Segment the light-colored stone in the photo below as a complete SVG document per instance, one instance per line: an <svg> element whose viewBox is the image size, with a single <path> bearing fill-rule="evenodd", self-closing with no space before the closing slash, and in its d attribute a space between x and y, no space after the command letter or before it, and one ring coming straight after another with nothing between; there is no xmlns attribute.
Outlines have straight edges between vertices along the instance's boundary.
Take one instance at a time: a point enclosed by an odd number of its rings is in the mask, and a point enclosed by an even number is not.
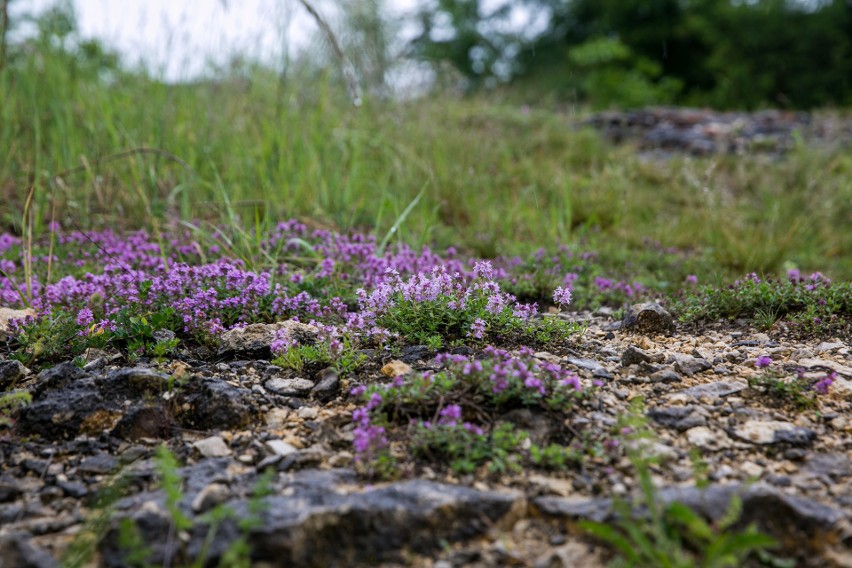
<svg viewBox="0 0 852 568"><path fill-rule="evenodd" d="M284 396L303 396L308 394L315 385L312 381L302 378L283 378L275 377L266 381L264 385L266 389L274 393Z"/></svg>
<svg viewBox="0 0 852 568"><path fill-rule="evenodd" d="M265 445L274 455L285 456L299 451L294 446L280 439L274 439L265 441Z"/></svg>
<svg viewBox="0 0 852 568"><path fill-rule="evenodd" d="M734 434L741 439L756 444L770 444L775 442L775 433L784 430L791 430L796 427L792 423L780 421L769 421L749 420L734 430Z"/></svg>
<svg viewBox="0 0 852 568"><path fill-rule="evenodd" d="M404 362L399 360L392 360L384 365L381 369L381 373L385 376L391 378L399 376L404 376L410 374L413 370L411 366Z"/></svg>
<svg viewBox="0 0 852 568"><path fill-rule="evenodd" d="M700 449L717 450L730 447L732 442L725 432L721 431L715 431L705 426L698 426L688 430L684 433L690 445Z"/></svg>
<svg viewBox="0 0 852 568"><path fill-rule="evenodd" d="M298 409L297 414L299 417L305 420L313 420L317 418L319 412L317 407L307 406L303 406Z"/></svg>
<svg viewBox="0 0 852 568"><path fill-rule="evenodd" d="M232 454L231 450L220 436L213 436L194 442L193 445L204 457L223 457Z"/></svg>
<svg viewBox="0 0 852 568"><path fill-rule="evenodd" d="M195 513L202 513L226 501L230 496L231 492L226 484L215 482L207 485L200 491L193 500L191 505L192 509Z"/></svg>
<svg viewBox="0 0 852 568"><path fill-rule="evenodd" d="M0 307L0 340L4 341L8 336L8 325L10 320L15 319L21 319L30 316L34 317L37 315L35 311L29 308L21 310L8 308L4 307Z"/></svg>

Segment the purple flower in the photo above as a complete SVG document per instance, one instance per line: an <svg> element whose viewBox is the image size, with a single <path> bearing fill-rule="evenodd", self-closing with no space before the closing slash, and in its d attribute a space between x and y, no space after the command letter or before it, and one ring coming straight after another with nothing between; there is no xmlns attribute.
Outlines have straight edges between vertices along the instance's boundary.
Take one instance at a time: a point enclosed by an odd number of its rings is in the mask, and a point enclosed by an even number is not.
<svg viewBox="0 0 852 568"><path fill-rule="evenodd" d="M692 285L697 284L698 280L697 276L693 274L689 274L691 275L686 276L685 281L687 284Z"/></svg>
<svg viewBox="0 0 852 568"><path fill-rule="evenodd" d="M89 308L82 308L78 313L76 317L76 323L81 326L89 326L94 322L94 318L92 312Z"/></svg>
<svg viewBox="0 0 852 568"><path fill-rule="evenodd" d="M456 404L451 404L444 408L439 412L440 418L441 416L439 423L450 426L455 426L461 417L462 413L461 407Z"/></svg>
<svg viewBox="0 0 852 568"><path fill-rule="evenodd" d="M820 380L811 387L816 392L823 395L828 393L830 388L838 376L836 372L832 372Z"/></svg>
<svg viewBox="0 0 852 568"><path fill-rule="evenodd" d="M561 306L565 305L566 306L570 304L572 299L572 294L570 288L564 288L560 286L555 289L553 293L553 299L556 304Z"/></svg>
<svg viewBox="0 0 852 568"><path fill-rule="evenodd" d="M467 334L468 337L472 337L478 339L482 339L485 333L486 329L486 322L481 318L477 318L471 326Z"/></svg>
<svg viewBox="0 0 852 568"><path fill-rule="evenodd" d="M772 362L771 357L764 355L760 355L762 356L758 356L755 362L755 366L762 369L770 366Z"/></svg>

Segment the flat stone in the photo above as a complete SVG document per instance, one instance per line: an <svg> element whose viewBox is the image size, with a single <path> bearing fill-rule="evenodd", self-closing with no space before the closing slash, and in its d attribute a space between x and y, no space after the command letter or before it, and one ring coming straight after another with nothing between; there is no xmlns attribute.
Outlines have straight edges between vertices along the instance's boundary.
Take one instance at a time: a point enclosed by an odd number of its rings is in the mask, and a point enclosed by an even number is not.
<svg viewBox="0 0 852 568"><path fill-rule="evenodd" d="M696 374L710 369L712 366L711 362L705 359L697 358L692 356L680 354L673 354L672 357L675 370L689 377L691 377Z"/></svg>
<svg viewBox="0 0 852 568"><path fill-rule="evenodd" d="M265 441L265 446L274 454L280 456L285 456L296 452L299 450L292 445L280 439L273 439Z"/></svg>
<svg viewBox="0 0 852 568"><path fill-rule="evenodd" d="M740 380L723 380L695 386L681 391L679 393L695 398L708 397L713 398L727 396L741 391L748 388L748 382Z"/></svg>
<svg viewBox="0 0 852 568"><path fill-rule="evenodd" d="M207 561L215 566L237 538L246 536L252 546L252 562L267 562L277 566L339 566L400 560L404 550L420 554L430 554L446 544L475 537L519 513L524 501L521 493L514 491L482 491L462 486L419 480L392 483L361 490L344 489L357 481L350 470L321 471L307 470L283 477L272 495L264 498L259 521L246 532L239 529L238 522L259 509L245 498L226 501L237 517L224 519L213 543L205 543L208 527L205 521L196 520L198 530L188 531L187 557L196 559L205 545L209 545ZM163 511L164 495L159 491L126 497L116 507L139 528L138 535L153 552L147 561L160 566L167 555L171 520ZM106 565L121 566L126 553L118 545L118 526L121 519L117 516L99 545ZM204 476L219 476L216 465L202 476L183 470L182 475L196 478L193 483L186 483L186 503L192 503L208 484L198 486Z"/></svg>
<svg viewBox="0 0 852 568"><path fill-rule="evenodd" d="M264 387L271 392L284 396L306 396L315 386L314 382L303 378L282 378L276 377L268 380L264 383Z"/></svg>
<svg viewBox="0 0 852 568"><path fill-rule="evenodd" d="M653 373L648 377L651 382L660 383L670 383L682 381L681 375L672 369L668 368L664 368Z"/></svg>
<svg viewBox="0 0 852 568"><path fill-rule="evenodd" d="M706 418L699 407L691 406L674 406L672 407L658 407L648 410L647 415L656 422L679 431L684 431L698 426L702 426L706 425Z"/></svg>
<svg viewBox="0 0 852 568"><path fill-rule="evenodd" d="M110 473L118 467L119 463L118 459L106 453L101 453L83 460L78 467L78 470L83 473L94 474L101 474L101 475Z"/></svg>
<svg viewBox="0 0 852 568"><path fill-rule="evenodd" d="M622 329L632 332L636 332L648 335L669 335L675 332L675 324L671 314L660 305L656 303L641 303L632 305L627 311L622 321Z"/></svg>
<svg viewBox="0 0 852 568"><path fill-rule="evenodd" d="M207 438L197 441L192 444L203 456L212 458L213 457L224 457L230 455L232 451L221 437L217 436L212 436Z"/></svg>
<svg viewBox="0 0 852 568"><path fill-rule="evenodd" d="M737 438L750 443L765 445L780 443L788 443L796 445L802 445L810 443L815 438L815 433L809 429L798 427L791 423L780 421L771 421L749 420L732 430L732 434Z"/></svg>
<svg viewBox="0 0 852 568"><path fill-rule="evenodd" d="M686 431L685 434L690 445L699 449L716 450L727 448L731 446L731 441L728 436L724 431L716 431L704 426L696 426Z"/></svg>
<svg viewBox="0 0 852 568"><path fill-rule="evenodd" d="M800 545L819 535L824 538L835 538L846 515L842 510L810 500L785 494L769 486L761 484L749 485L730 484L711 486L705 489L690 487L675 487L659 489L657 493L658 502L664 505L677 501L685 505L713 523L727 515L731 500L736 494L742 501L742 516L739 522L745 525L754 522L763 530L774 536L788 547L785 551L798 555L804 553ZM612 522L617 514L610 498L580 498L543 496L533 499L532 503L541 513L548 516L600 522ZM634 508L634 516L647 515L643 508Z"/></svg>
<svg viewBox="0 0 852 568"><path fill-rule="evenodd" d="M598 362L594 360L585 358L570 357L566 357L564 361L579 368L588 370L592 371L596 371L605 370L605 368Z"/></svg>

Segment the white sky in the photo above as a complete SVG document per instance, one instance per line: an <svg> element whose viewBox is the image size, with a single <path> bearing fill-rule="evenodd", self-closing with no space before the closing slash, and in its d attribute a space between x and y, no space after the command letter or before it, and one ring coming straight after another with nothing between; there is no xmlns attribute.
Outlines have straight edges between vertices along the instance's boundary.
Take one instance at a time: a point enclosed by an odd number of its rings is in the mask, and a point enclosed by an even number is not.
<svg viewBox="0 0 852 568"><path fill-rule="evenodd" d="M141 61L170 81L190 78L203 70L207 61L226 63L232 53L240 53L270 61L281 56L286 42L292 50L305 47L316 30L316 24L296 0L70 0L76 10L80 30L83 37L100 39L120 52L128 64L135 64ZM10 4L15 10L37 13L55 4L57 0L25 0ZM413 9L420 0L388 0L388 6L397 16ZM332 15L335 0L313 0L312 4L324 15Z"/></svg>

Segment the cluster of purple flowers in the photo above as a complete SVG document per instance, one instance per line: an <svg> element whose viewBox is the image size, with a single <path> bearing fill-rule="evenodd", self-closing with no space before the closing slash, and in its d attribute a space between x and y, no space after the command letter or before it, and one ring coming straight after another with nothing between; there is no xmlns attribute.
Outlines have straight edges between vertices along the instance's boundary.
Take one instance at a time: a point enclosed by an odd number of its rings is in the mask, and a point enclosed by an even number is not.
<svg viewBox="0 0 852 568"><path fill-rule="evenodd" d="M473 422L464 420L464 397L472 388L484 395L497 407L508 398L514 398L525 404L539 404L558 405L565 411L569 406L569 398L583 390L578 376L556 364L541 361L533 356L532 349L522 348L514 354L506 350L487 346L481 359L446 353L436 356L435 365L442 369L436 374L429 372L416 374L407 378L396 377L393 382L385 386L355 387L350 394L365 403L352 414L356 425L355 450L359 456L371 456L387 445L388 408L396 408L394 415L406 416L399 408L416 399L424 409L437 405L437 420L433 422L434 415L416 417L408 424L415 429L459 428L478 436L485 436L485 429Z"/></svg>

